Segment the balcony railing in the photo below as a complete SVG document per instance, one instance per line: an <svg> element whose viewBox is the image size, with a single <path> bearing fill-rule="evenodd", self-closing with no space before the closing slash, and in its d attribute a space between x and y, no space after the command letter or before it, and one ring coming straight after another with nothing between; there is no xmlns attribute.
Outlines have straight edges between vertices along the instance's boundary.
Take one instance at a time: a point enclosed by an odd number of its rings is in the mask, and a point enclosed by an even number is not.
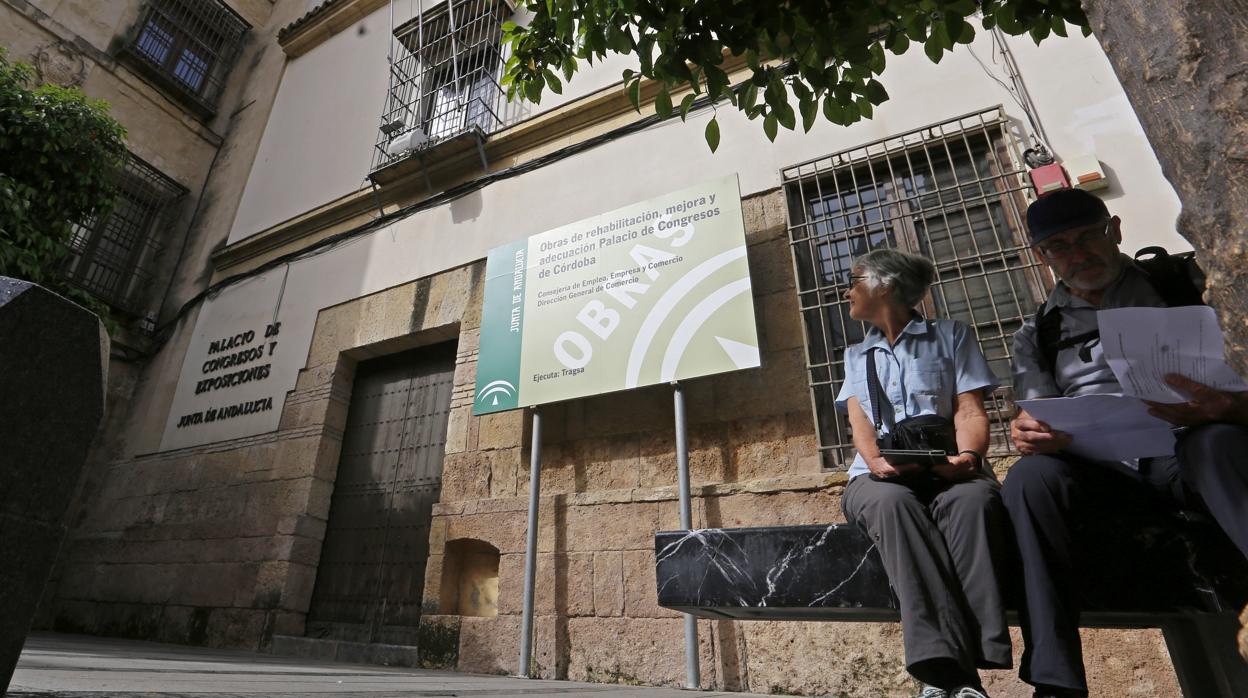
<svg viewBox="0 0 1248 698"><path fill-rule="evenodd" d="M482 139L500 127L502 122L503 91L499 83L502 66L500 47L501 25L511 12L507 4L498 0L451 0L419 14L394 30L389 82L373 158L372 171L376 172L445 141L467 134L474 134Z"/></svg>

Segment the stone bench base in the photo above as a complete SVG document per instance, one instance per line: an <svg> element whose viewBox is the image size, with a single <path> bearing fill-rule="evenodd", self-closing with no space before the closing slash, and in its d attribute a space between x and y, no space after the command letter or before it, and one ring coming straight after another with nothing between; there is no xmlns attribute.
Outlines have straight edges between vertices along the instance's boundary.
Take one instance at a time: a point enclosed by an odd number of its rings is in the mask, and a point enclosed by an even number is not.
<svg viewBox="0 0 1248 698"><path fill-rule="evenodd" d="M897 602L875 547L857 527L847 524L659 532L655 538L658 605L704 618L746 620L898 621ZM1242 564L1226 564L1228 559L1243 563L1238 551L1217 548L1223 543L1164 522L1153 529L1132 525L1131 542L1147 541L1150 554L1137 556L1135 570L1122 570L1120 561L1131 554L1132 544L1121 545L1115 554L1101 557L1108 570L1089 569L1091 579L1110 579L1113 585L1125 574L1138 582L1116 594L1090 594L1080 623L1088 627L1161 627L1185 697L1198 698L1248 698L1248 666L1238 654L1235 636L1239 628L1235 607L1246 596ZM1202 569L1202 560L1209 555L1219 560L1214 571Z"/></svg>

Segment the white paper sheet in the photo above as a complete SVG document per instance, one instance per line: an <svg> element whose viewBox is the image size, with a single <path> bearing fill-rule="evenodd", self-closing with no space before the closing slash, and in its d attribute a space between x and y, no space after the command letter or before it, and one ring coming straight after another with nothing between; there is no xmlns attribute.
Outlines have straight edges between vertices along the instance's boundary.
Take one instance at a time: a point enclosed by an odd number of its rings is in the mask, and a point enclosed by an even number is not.
<svg viewBox="0 0 1248 698"><path fill-rule="evenodd" d="M1118 461L1174 454L1175 437L1170 424L1149 414L1146 405L1136 397L1111 394L1100 394L1071 397L1020 400L1015 403L1036 419L1045 422L1054 429L1072 435L1072 444L1065 450L1088 459Z"/></svg>
<svg viewBox="0 0 1248 698"><path fill-rule="evenodd" d="M1103 351L1125 394L1157 402L1172 403L1185 402L1188 398L1168 386L1163 379L1167 373L1177 373L1220 390L1235 391L1248 390L1248 385L1225 363L1223 335L1214 310L1206 305L1168 308L1122 308L1099 311L1097 315Z"/></svg>

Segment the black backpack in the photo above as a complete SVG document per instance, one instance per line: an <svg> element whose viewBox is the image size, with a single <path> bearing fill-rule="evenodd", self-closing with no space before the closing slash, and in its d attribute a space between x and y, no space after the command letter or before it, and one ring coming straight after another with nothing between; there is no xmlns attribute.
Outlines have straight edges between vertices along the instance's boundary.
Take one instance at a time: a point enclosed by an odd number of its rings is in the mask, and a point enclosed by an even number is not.
<svg viewBox="0 0 1248 698"><path fill-rule="evenodd" d="M1193 251L1171 255L1163 247L1151 246L1139 250L1135 256L1135 260L1167 307L1203 305L1203 292L1205 285L1205 275L1196 262ZM1046 369L1054 376L1058 352L1071 347L1083 345L1088 353L1095 340L1099 340L1099 329L1065 339L1061 338L1061 312L1054 310L1046 313L1044 304L1036 311L1037 341ZM1086 362L1090 360L1090 354L1080 353Z"/></svg>

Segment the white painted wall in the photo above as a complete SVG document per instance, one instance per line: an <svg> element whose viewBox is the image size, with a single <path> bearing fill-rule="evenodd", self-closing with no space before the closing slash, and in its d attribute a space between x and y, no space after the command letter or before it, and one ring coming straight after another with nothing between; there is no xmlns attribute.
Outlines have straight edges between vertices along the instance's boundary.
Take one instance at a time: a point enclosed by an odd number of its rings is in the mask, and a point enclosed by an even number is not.
<svg viewBox="0 0 1248 698"><path fill-rule="evenodd" d="M282 269L244 287L234 287L207 301L197 323L162 444L165 450L276 429L281 401L305 362L312 330L320 309L482 258L495 246L712 178L739 173L743 196L779 187L781 168L999 103L1021 124L1025 116L1005 89L989 77L966 48L960 48L936 66L919 52L893 58L883 80L893 99L877 109L875 120L844 128L820 121L809 134L782 132L773 145L732 107L718 110L723 138L718 153L710 154L701 136L710 111L690 117L688 125L672 120L519 177L505 180L444 206L417 214L327 253L291 264L280 303L281 339L272 358L273 372L262 388L276 397L274 409L211 431L173 428L178 416L209 404L192 394L208 341L255 321L256 308L277 308ZM290 64L231 238L232 242L347 192L364 176L381 99L359 98L374 81L384 90L384 70L375 68L376 47L362 48L375 31L362 36L351 29ZM1114 182L1105 195L1113 211L1123 218L1127 249L1160 243L1175 251L1189 247L1173 231L1179 205L1099 45L1089 38L1052 39L1037 49L1028 39L1010 41L1057 154L1096 153ZM330 78L345 79L357 70L370 73L352 78L361 91L341 100ZM982 35L971 48L1003 80L1005 73L993 65L991 40ZM618 80L619 68L608 64L587 75L585 85ZM327 72L314 76L308 66L320 66Z"/></svg>
<svg viewBox="0 0 1248 698"><path fill-rule="evenodd" d="M383 8L305 54L288 62L228 239L231 244L295 216L353 192L365 185L386 91L389 12Z"/></svg>
<svg viewBox="0 0 1248 698"><path fill-rule="evenodd" d="M389 6L385 6L303 55L289 61L228 239L231 244L365 187L388 82L387 56L390 49L391 19ZM499 115L505 125L517 123L620 81L623 69L636 64L630 57L617 56L591 67L584 66L561 96L548 92L539 106L520 102L503 105ZM393 26L400 26L415 14L415 3L394 2ZM426 8L446 0L424 0Z"/></svg>

